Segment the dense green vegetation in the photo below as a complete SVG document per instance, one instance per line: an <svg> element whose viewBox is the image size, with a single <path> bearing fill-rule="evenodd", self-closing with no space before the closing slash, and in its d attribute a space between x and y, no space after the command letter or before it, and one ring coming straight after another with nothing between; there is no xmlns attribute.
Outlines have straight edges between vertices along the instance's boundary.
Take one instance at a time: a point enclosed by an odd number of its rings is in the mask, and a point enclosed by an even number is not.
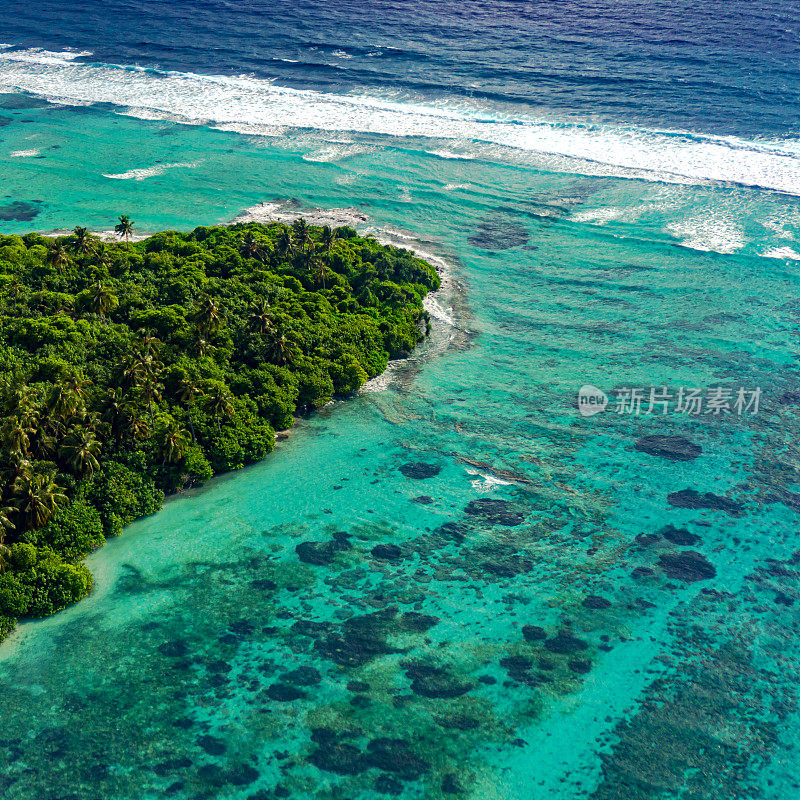
<svg viewBox="0 0 800 800"><path fill-rule="evenodd" d="M130 244L131 222L123 216L116 230L125 243L104 244L79 227L70 237L0 236L0 492L0 640L11 630L17 618L47 615L88 594L93 582L81 559L134 519L157 511L165 495L264 457L273 447L275 430L290 427L294 414L319 407L334 397L348 395L386 368L388 358L408 354L424 333L427 317L421 305L424 294L440 285L434 269L408 251L387 247L348 228L315 228L298 219L292 226L251 224L197 229L190 233L165 232Z"/></svg>

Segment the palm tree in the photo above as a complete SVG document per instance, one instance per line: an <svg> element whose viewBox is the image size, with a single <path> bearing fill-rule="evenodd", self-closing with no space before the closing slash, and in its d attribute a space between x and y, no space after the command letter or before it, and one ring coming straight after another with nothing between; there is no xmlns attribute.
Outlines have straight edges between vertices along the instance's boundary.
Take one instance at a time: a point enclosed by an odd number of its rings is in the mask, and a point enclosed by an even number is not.
<svg viewBox="0 0 800 800"><path fill-rule="evenodd" d="M165 387L157 379L154 375L145 375L142 380L138 388L139 395L143 402L148 406L151 426L154 424L154 414L153 405L161 399L161 391Z"/></svg>
<svg viewBox="0 0 800 800"><path fill-rule="evenodd" d="M182 460L185 456L189 448L189 441L184 432L174 419L164 428L161 450L163 459L161 465L177 463Z"/></svg>
<svg viewBox="0 0 800 800"><path fill-rule="evenodd" d="M293 251L293 243L291 234L286 226L281 226L281 228L276 241L277 251L282 258L285 258L291 255Z"/></svg>
<svg viewBox="0 0 800 800"><path fill-rule="evenodd" d="M271 328L272 322L269 302L262 298L254 304L252 313L249 318L253 327L259 335L265 335Z"/></svg>
<svg viewBox="0 0 800 800"><path fill-rule="evenodd" d="M84 255L89 254L93 248L91 237L87 228L86 227L76 226L74 230L74 237L71 242L71 247L74 252Z"/></svg>
<svg viewBox="0 0 800 800"><path fill-rule="evenodd" d="M63 421L76 413L80 408L82 403L80 395L69 385L65 383L56 383L47 398L46 403L47 410L58 420Z"/></svg>
<svg viewBox="0 0 800 800"><path fill-rule="evenodd" d="M207 335L212 334L218 330L224 323L224 316L217 302L209 296L205 295L201 303L194 313L193 317L200 331Z"/></svg>
<svg viewBox="0 0 800 800"><path fill-rule="evenodd" d="M23 474L15 482L12 489L15 498L14 503L15 507L23 516L25 527L28 530L44 526L68 500L62 489L55 481L54 473L47 474Z"/></svg>
<svg viewBox="0 0 800 800"><path fill-rule="evenodd" d="M4 544L5 538L5 530L14 528L14 525L9 516L17 510L12 507L0 507L0 573L4 572L6 564L11 552L9 548Z"/></svg>
<svg viewBox="0 0 800 800"><path fill-rule="evenodd" d="M209 409L213 413L217 427L219 428L221 419L224 418L229 420L235 415L235 409L232 403L230 394L224 386L216 385L206 394L206 401Z"/></svg>
<svg viewBox="0 0 800 800"><path fill-rule="evenodd" d="M204 393L190 377L186 376L179 380L177 398L186 408L188 422L193 442L197 441L191 417L191 408L194 404L197 397L202 396Z"/></svg>
<svg viewBox="0 0 800 800"><path fill-rule="evenodd" d="M240 246L240 252L243 257L248 258L255 258L263 262L265 255L263 244L256 239L252 231L248 230L244 234Z"/></svg>
<svg viewBox="0 0 800 800"><path fill-rule="evenodd" d="M330 253L332 246L338 237L338 233L329 226L325 225L322 230L320 237L320 244L330 259Z"/></svg>
<svg viewBox="0 0 800 800"><path fill-rule="evenodd" d="M293 360L294 356L294 343L291 338L287 335L284 324L279 320L277 324L270 331L271 336L268 348L268 353L276 364L281 366Z"/></svg>
<svg viewBox="0 0 800 800"><path fill-rule="evenodd" d="M56 268L59 272L63 272L63 268L69 261L66 249L63 243L59 241L56 241L52 248L49 248L46 257L46 262Z"/></svg>
<svg viewBox="0 0 800 800"><path fill-rule="evenodd" d="M102 449L101 444L92 432L87 430L74 430L66 439L59 451L59 455L78 476L92 476L99 467L98 457Z"/></svg>
<svg viewBox="0 0 800 800"><path fill-rule="evenodd" d="M119 218L119 223L115 226L114 230L120 237L124 237L127 245L129 246L129 241L130 237L133 233L134 224L127 215L121 215Z"/></svg>
<svg viewBox="0 0 800 800"><path fill-rule="evenodd" d="M18 417L8 417L4 422L1 432L3 445L6 452L14 453L24 458L28 455L30 446L30 437L36 433L36 430Z"/></svg>
<svg viewBox="0 0 800 800"><path fill-rule="evenodd" d="M93 312L99 314L103 319L108 312L118 307L119 303L118 297L99 280L92 289L90 294L89 305Z"/></svg>
<svg viewBox="0 0 800 800"><path fill-rule="evenodd" d="M310 228L303 218L299 218L292 223L292 231L294 244L302 253L311 242Z"/></svg>

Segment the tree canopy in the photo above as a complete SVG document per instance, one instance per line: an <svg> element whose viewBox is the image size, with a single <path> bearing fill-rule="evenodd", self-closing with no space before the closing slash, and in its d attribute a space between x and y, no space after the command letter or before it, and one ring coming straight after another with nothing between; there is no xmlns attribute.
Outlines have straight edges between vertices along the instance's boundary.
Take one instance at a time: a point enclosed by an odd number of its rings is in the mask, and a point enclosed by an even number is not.
<svg viewBox="0 0 800 800"><path fill-rule="evenodd" d="M116 229L126 243L102 243L79 225L69 237L48 238L36 233L0 237L0 634L2 640L18 618L50 614L91 592L92 578L81 559L136 518L157 511L166 495L262 458L273 448L275 430L290 427L296 415L357 391L366 380L385 370L388 359L407 355L425 334L428 321L421 300L440 285L434 268L407 250L383 245L348 228L318 228L305 223L200 227L189 233L165 231L138 242L128 242L134 224L124 215Z"/></svg>

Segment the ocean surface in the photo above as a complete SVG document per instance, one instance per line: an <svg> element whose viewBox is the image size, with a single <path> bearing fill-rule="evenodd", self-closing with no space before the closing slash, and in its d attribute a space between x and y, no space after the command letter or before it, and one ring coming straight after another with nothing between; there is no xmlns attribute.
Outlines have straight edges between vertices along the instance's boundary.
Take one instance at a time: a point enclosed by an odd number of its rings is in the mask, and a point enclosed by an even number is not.
<svg viewBox="0 0 800 800"><path fill-rule="evenodd" d="M0 233L112 227L121 212L131 216L139 233L231 221L247 209L260 218L332 213L360 229L429 254L449 280L429 306L436 320L431 340L360 396L302 420L267 460L175 499L88 558L98 586L93 596L53 618L24 624L0 649L0 795L6 800L296 799L645 800L780 800L800 796L800 485L800 338L800 9L792 2L622 0L523 2L153 0L0 2ZM312 544L334 540L345 543L334 558L307 559ZM580 404L579 388L608 406Z"/></svg>

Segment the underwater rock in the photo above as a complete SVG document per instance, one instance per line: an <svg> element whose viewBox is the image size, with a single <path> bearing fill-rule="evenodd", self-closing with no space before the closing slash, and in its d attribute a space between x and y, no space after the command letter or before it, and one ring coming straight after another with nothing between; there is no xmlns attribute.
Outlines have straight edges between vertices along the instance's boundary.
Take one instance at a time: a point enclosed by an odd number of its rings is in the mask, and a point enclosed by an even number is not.
<svg viewBox="0 0 800 800"><path fill-rule="evenodd" d="M659 435L648 435L637 440L634 446L637 451L669 460L676 461L688 461L696 459L702 452L702 447L681 436Z"/></svg>
<svg viewBox="0 0 800 800"><path fill-rule="evenodd" d="M533 665L533 659L526 656L509 656L501 659L499 664L507 670L510 678L520 683L531 685L536 685L539 681L528 673Z"/></svg>
<svg viewBox="0 0 800 800"><path fill-rule="evenodd" d="M331 739L320 744L310 755L308 760L318 769L342 775L354 775L364 771L367 767L361 752L352 745Z"/></svg>
<svg viewBox="0 0 800 800"><path fill-rule="evenodd" d="M462 793L464 790L456 774L452 773L449 773L444 776L442 783L442 792L446 794L455 794Z"/></svg>
<svg viewBox="0 0 800 800"><path fill-rule="evenodd" d="M306 620L302 619L297 621L290 627L294 633L315 638L324 636L333 630L333 625L328 622L319 622L311 620Z"/></svg>
<svg viewBox="0 0 800 800"><path fill-rule="evenodd" d="M235 786L247 786L256 781L260 776L258 770L248 764L242 764L234 767L227 771L226 776L228 783Z"/></svg>
<svg viewBox="0 0 800 800"><path fill-rule="evenodd" d="M546 640L547 636L545 629L539 626L529 625L525 625L522 629L522 633L525 640L529 642Z"/></svg>
<svg viewBox="0 0 800 800"><path fill-rule="evenodd" d="M435 625L440 621L437 617L413 611L406 612L401 615L401 623L404 628L410 631L420 633L425 632Z"/></svg>
<svg viewBox="0 0 800 800"><path fill-rule="evenodd" d="M681 580L688 583L712 578L716 576L716 569L702 554L695 551L684 551L677 554L668 554L660 556L659 562L669 578Z"/></svg>
<svg viewBox="0 0 800 800"><path fill-rule="evenodd" d="M496 576L501 577L509 578L530 572L533 568L533 564L531 560L515 555L509 557L502 561L498 560L492 560L486 561L481 564L482 569Z"/></svg>
<svg viewBox="0 0 800 800"><path fill-rule="evenodd" d="M414 479L427 479L435 476L439 474L441 470L440 466L423 462L413 462L404 464L399 467L400 472L406 477Z"/></svg>
<svg viewBox="0 0 800 800"><path fill-rule="evenodd" d="M432 496L423 495L412 499L412 502L425 505L434 503Z"/></svg>
<svg viewBox="0 0 800 800"><path fill-rule="evenodd" d="M406 780L414 780L420 777L429 767L428 762L418 756L412 751L409 743L402 739L396 738L380 737L368 742L365 760L369 765L397 775Z"/></svg>
<svg viewBox="0 0 800 800"><path fill-rule="evenodd" d="M508 501L494 498L481 498L470 502L465 508L465 513L470 516L476 516L491 524L499 524L511 526L516 526L524 523L524 515Z"/></svg>
<svg viewBox="0 0 800 800"><path fill-rule="evenodd" d="M573 659L568 662L568 666L571 671L577 674L588 674L591 670L591 661L578 659Z"/></svg>
<svg viewBox="0 0 800 800"><path fill-rule="evenodd" d="M416 694L429 698L436 698L443 699L459 697L474 688L473 684L460 681L441 668L420 664L411 664L406 667L406 675L412 679L411 690Z"/></svg>
<svg viewBox="0 0 800 800"><path fill-rule="evenodd" d="M266 591L272 591L276 589L277 585L275 581L268 579L255 579L251 581L249 585L253 588Z"/></svg>
<svg viewBox="0 0 800 800"><path fill-rule="evenodd" d="M173 640L175 641L165 642L157 647L158 651L163 655L174 658L179 658L188 654L189 649L184 640Z"/></svg>
<svg viewBox="0 0 800 800"><path fill-rule="evenodd" d="M270 699L282 702L289 702L306 698L305 692L293 686L282 683L276 683L269 686L266 690L266 694Z"/></svg>
<svg viewBox="0 0 800 800"><path fill-rule="evenodd" d="M377 656L401 651L391 646L385 641L386 629L396 615L396 610L390 609L348 619L343 623L341 633L332 633L322 640L318 640L315 644L316 649L332 661L343 666L362 666Z"/></svg>
<svg viewBox="0 0 800 800"><path fill-rule="evenodd" d="M379 544L372 548L371 553L376 559L388 561L398 561L403 559L403 552L400 547L394 544Z"/></svg>
<svg viewBox="0 0 800 800"><path fill-rule="evenodd" d="M32 204L20 201L15 201L6 205L0 206L0 221L11 221L28 222L33 220L40 212L40 208Z"/></svg>
<svg viewBox="0 0 800 800"><path fill-rule="evenodd" d="M505 220L488 220L480 223L475 234L468 237L468 242L475 247L486 250L503 250L527 244L529 240L529 234L525 227L519 223Z"/></svg>
<svg viewBox="0 0 800 800"><path fill-rule="evenodd" d="M321 541L310 541L299 543L294 550L302 562L320 566L330 565L334 560L337 553L350 549L352 545L350 544L348 534L334 534L333 539L325 542Z"/></svg>
<svg viewBox="0 0 800 800"><path fill-rule="evenodd" d="M634 540L639 546L646 547L658 542L660 537L657 534L645 533L637 534Z"/></svg>
<svg viewBox="0 0 800 800"><path fill-rule="evenodd" d="M356 680L354 680L347 683L347 691L358 693L365 692L369 690L370 686L367 682Z"/></svg>
<svg viewBox="0 0 800 800"><path fill-rule="evenodd" d="M652 576L655 574L653 569L644 566L640 566L633 569L631 573L631 577L636 578L642 578Z"/></svg>
<svg viewBox="0 0 800 800"><path fill-rule="evenodd" d="M682 546L693 546L699 544L702 540L700 536L692 533L685 529L680 529L670 525L661 531L663 538L675 545Z"/></svg>
<svg viewBox="0 0 800 800"><path fill-rule="evenodd" d="M308 666L303 666L286 673L281 677L281 681L297 686L311 686L319 684L322 679L321 673L315 668Z"/></svg>
<svg viewBox="0 0 800 800"><path fill-rule="evenodd" d="M720 510L732 516L738 516L743 512L744 508L742 504L724 497L709 492L704 494L689 488L668 494L667 499L669 504L675 507L687 509L705 509Z"/></svg>
<svg viewBox="0 0 800 800"><path fill-rule="evenodd" d="M442 538L446 540L451 540L459 544L463 542L467 535L471 530L468 526L462 523L452 522L446 522L434 530L434 535Z"/></svg>
<svg viewBox="0 0 800 800"><path fill-rule="evenodd" d="M197 739L198 744L208 755L222 755L226 750L226 745L222 740L210 735L205 735Z"/></svg>
<svg viewBox="0 0 800 800"><path fill-rule="evenodd" d="M605 598L595 595L589 595L583 600L582 605L586 608L591 609L602 610L610 608L612 605L611 601L610 601Z"/></svg>
<svg viewBox="0 0 800 800"><path fill-rule="evenodd" d="M588 643L572 635L565 631L560 631L556 636L551 639L546 640L544 644L545 648L551 652L558 654L570 654L585 651L588 647Z"/></svg>

